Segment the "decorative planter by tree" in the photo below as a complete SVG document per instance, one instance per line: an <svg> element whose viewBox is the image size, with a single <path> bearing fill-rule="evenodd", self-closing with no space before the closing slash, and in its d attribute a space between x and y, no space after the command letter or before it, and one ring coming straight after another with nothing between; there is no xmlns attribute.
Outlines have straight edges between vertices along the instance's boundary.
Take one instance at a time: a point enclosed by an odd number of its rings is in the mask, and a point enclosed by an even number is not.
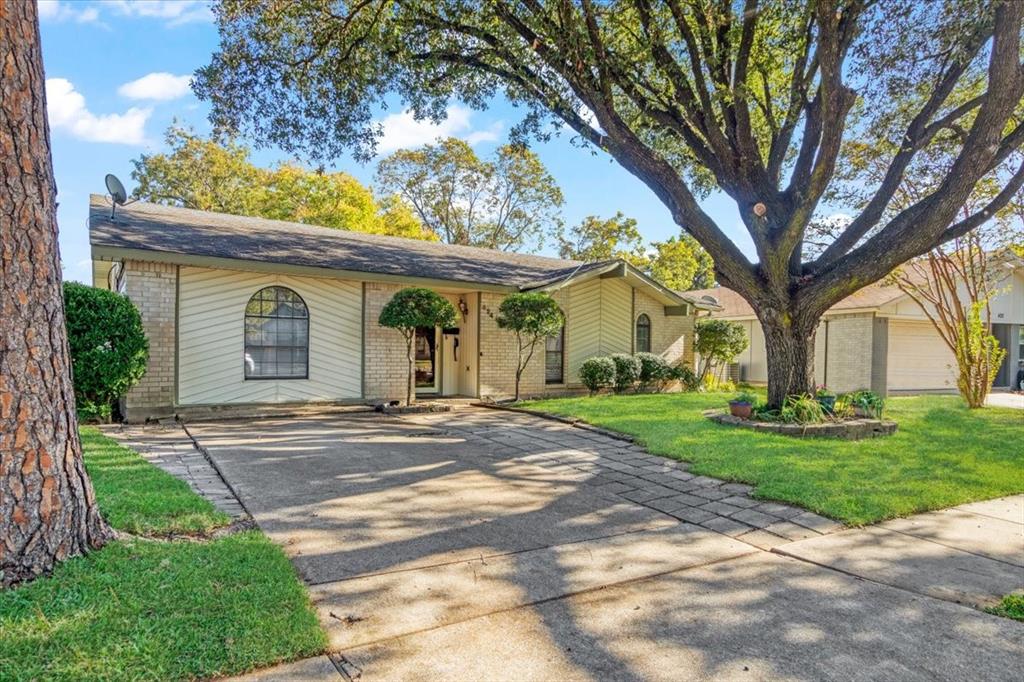
<svg viewBox="0 0 1024 682"><path fill-rule="evenodd" d="M417 328L452 327L458 322L458 315L453 304L446 299L430 289L413 287L400 290L382 309L378 321L381 326L396 329L403 335L407 347L408 373L406 405L411 405L415 399L415 354L414 343Z"/></svg>
<svg viewBox="0 0 1024 682"><path fill-rule="evenodd" d="M542 293L518 293L507 296L500 304L497 319L497 323L499 327L513 332L516 336L518 353L515 377L515 400L519 401L521 377L533 356L537 345L549 337L557 335L564 324L564 315L556 302L549 295Z"/></svg>

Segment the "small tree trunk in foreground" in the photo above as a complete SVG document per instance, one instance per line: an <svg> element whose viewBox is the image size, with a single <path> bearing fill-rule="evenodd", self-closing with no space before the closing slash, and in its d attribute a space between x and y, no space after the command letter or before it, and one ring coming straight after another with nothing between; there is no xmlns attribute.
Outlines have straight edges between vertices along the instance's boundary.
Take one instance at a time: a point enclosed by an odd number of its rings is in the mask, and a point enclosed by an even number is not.
<svg viewBox="0 0 1024 682"><path fill-rule="evenodd" d="M415 330L412 330L411 335L407 335L407 351L408 369L407 388L406 405L412 405L415 397L415 346L414 342L415 338Z"/></svg>
<svg viewBox="0 0 1024 682"><path fill-rule="evenodd" d="M783 405L787 396L803 394L813 394L815 387L814 358L816 322L785 323L786 316L764 315L761 320L765 338L768 379L768 405L776 409Z"/></svg>
<svg viewBox="0 0 1024 682"><path fill-rule="evenodd" d="M50 572L57 562L101 546L109 538L109 530L100 515L83 461L77 426L64 319L55 209L55 193L45 108L44 77L35 2L10 2L0 7L0 62L4 71L0 85L0 215L0 585L5 587Z"/></svg>

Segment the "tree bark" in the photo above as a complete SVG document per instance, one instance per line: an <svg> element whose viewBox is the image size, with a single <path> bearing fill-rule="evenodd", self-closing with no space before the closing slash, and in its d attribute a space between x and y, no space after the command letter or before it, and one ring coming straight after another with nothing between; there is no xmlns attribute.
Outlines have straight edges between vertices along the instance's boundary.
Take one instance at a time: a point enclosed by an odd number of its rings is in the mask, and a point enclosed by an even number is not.
<svg viewBox="0 0 1024 682"><path fill-rule="evenodd" d="M84 466L78 432L65 327L57 236L55 192L46 115L44 81L36 2L10 2L0 6L0 62L3 72L0 82L0 215L0 583L5 587L50 572L57 562L101 546L111 535L96 506L93 489Z"/></svg>
<svg viewBox="0 0 1024 682"><path fill-rule="evenodd" d="M407 389L407 394L406 405L412 405L415 398L415 354L414 350L415 332L413 328L411 335L407 336L407 354L408 366Z"/></svg>
<svg viewBox="0 0 1024 682"><path fill-rule="evenodd" d="M758 312L765 338L768 381L768 406L777 409L783 405L788 395L813 394L815 387L814 357L816 330L818 319L811 316L797 317L790 313L776 313L772 311Z"/></svg>

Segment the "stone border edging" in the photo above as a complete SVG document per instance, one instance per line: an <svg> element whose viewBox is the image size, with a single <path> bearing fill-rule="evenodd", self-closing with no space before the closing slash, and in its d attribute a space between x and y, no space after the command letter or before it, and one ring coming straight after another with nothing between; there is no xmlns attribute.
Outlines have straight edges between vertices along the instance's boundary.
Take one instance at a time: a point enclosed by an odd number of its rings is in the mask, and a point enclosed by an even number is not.
<svg viewBox="0 0 1024 682"><path fill-rule="evenodd" d="M592 425L582 419L566 417L557 414L497 403L483 402L475 402L473 406L521 413L560 422L582 430L586 430L594 433L625 442L636 443L636 439L630 435Z"/></svg>
<svg viewBox="0 0 1024 682"><path fill-rule="evenodd" d="M253 516L235 489L225 476L223 472L207 450L189 430L184 421L179 421L180 426L191 441L195 449L201 453L204 458L220 479L227 489L235 499L246 515L249 519L253 519Z"/></svg>
<svg viewBox="0 0 1024 682"><path fill-rule="evenodd" d="M749 420L736 417L722 410L707 410L703 412L704 417L716 423L764 433L774 433L799 438L826 438L838 440L859 440L893 435L898 429L896 422L876 419L861 418L837 422L827 422L816 424L790 424Z"/></svg>

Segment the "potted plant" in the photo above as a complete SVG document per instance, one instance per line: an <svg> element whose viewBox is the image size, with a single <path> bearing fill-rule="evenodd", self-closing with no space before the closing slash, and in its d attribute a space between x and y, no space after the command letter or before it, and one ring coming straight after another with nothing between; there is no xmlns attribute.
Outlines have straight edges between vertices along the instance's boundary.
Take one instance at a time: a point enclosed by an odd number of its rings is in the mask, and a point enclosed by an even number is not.
<svg viewBox="0 0 1024 682"><path fill-rule="evenodd" d="M884 406L884 399L877 394L869 390L863 390L853 393L849 398L849 404L853 407L855 415L862 418L873 418L880 419Z"/></svg>
<svg viewBox="0 0 1024 682"><path fill-rule="evenodd" d="M827 414L834 414L836 399L836 394L823 385L817 387L815 397L822 408Z"/></svg>
<svg viewBox="0 0 1024 682"><path fill-rule="evenodd" d="M745 392L740 394L735 398L729 402L730 412L732 416L738 417L744 419L749 419L751 415L754 406L757 400L757 395Z"/></svg>

